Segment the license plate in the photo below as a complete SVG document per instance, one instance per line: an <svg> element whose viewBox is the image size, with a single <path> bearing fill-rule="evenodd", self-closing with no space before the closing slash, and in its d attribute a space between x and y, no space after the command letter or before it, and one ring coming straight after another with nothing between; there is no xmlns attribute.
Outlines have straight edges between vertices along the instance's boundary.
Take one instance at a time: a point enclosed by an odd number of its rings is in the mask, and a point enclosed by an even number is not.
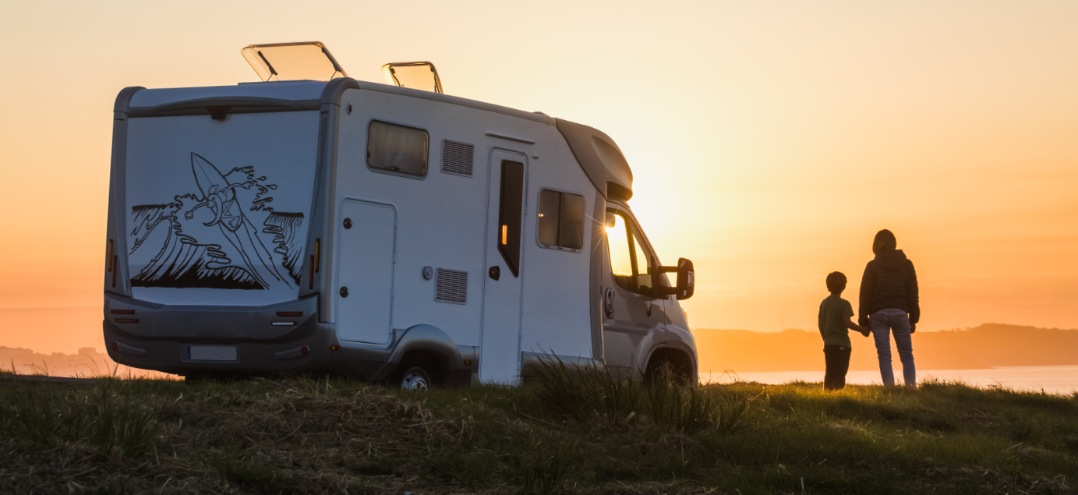
<svg viewBox="0 0 1078 495"><path fill-rule="evenodd" d="M186 359L190 361L237 361L237 348L233 346L190 345L186 347Z"/></svg>

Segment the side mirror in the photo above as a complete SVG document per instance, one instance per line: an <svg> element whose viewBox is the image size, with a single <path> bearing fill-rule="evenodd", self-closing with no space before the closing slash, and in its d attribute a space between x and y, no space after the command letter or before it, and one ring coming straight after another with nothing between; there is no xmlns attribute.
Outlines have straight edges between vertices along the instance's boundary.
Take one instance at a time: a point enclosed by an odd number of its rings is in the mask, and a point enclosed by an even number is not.
<svg viewBox="0 0 1078 495"><path fill-rule="evenodd" d="M677 270L676 297L679 300L689 299L694 293L694 266L691 260L680 258L678 262Z"/></svg>
<svg viewBox="0 0 1078 495"><path fill-rule="evenodd" d="M661 287L657 284L654 285L656 291L662 296L671 295L675 295L678 300L683 300L692 297L694 290L694 266L691 260L680 258L676 267L659 267L657 274L660 273L676 273L676 287Z"/></svg>

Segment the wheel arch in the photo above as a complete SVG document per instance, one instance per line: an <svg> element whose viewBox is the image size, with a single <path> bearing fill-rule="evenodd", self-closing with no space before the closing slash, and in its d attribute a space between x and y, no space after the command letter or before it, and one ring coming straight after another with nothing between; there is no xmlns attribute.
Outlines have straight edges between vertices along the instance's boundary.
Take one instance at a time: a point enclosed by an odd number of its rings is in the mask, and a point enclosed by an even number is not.
<svg viewBox="0 0 1078 495"><path fill-rule="evenodd" d="M444 331L437 327L426 324L420 324L409 328L403 332L389 359L377 375L377 379L389 378L403 365L422 360L433 364L439 376L436 381L447 384L465 381L464 377L469 376L476 363L472 352L462 352L460 346Z"/></svg>
<svg viewBox="0 0 1078 495"><path fill-rule="evenodd" d="M671 343L674 345L666 345L655 348L648 357L643 371L646 378L653 378L655 373L665 365L671 366L676 373L684 378L690 383L694 384L698 382L698 374L696 357L694 352L686 347Z"/></svg>

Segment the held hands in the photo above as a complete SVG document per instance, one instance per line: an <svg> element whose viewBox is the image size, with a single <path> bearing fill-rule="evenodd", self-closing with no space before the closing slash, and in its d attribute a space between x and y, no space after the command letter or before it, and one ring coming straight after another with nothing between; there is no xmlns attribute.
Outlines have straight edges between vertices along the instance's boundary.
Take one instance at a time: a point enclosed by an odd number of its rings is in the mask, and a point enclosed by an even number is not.
<svg viewBox="0 0 1078 495"><path fill-rule="evenodd" d="M910 332L911 334L915 333L916 329L916 323L911 322L910 327Z"/></svg>
<svg viewBox="0 0 1078 495"><path fill-rule="evenodd" d="M864 325L859 325L859 330L862 335L866 337L868 337L870 333L870 331L869 327Z"/></svg>

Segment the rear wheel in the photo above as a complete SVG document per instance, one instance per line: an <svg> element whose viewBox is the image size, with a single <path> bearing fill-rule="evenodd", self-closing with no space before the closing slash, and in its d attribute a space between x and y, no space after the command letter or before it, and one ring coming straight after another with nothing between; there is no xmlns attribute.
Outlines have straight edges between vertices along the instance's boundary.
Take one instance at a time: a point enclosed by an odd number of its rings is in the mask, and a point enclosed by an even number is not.
<svg viewBox="0 0 1078 495"><path fill-rule="evenodd" d="M441 378L439 370L434 362L428 359L414 358L403 361L394 377L394 381L402 390L426 390L439 385Z"/></svg>

